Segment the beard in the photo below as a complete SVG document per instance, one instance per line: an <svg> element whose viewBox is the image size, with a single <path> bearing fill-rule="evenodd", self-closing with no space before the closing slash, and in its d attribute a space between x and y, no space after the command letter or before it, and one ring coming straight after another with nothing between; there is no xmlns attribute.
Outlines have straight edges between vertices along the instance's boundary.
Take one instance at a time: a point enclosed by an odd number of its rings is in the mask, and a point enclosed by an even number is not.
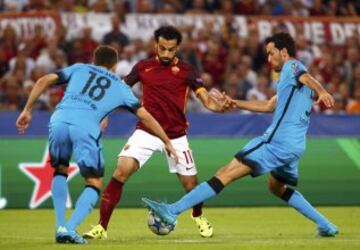
<svg viewBox="0 0 360 250"><path fill-rule="evenodd" d="M159 57L160 61L162 65L166 66L170 65L174 58L163 57Z"/></svg>

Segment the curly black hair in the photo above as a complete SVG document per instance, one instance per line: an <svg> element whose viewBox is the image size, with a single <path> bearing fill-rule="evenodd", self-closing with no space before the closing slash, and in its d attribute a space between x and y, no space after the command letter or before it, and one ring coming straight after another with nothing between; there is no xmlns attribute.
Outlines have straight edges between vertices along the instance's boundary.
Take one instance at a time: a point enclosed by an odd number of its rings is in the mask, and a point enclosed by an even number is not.
<svg viewBox="0 0 360 250"><path fill-rule="evenodd" d="M284 48L286 48L288 53L291 57L295 57L296 54L295 45L294 39L288 33L280 32L282 33L277 33L269 37L265 40L265 44L267 44L273 42L276 48L280 50L281 50Z"/></svg>
<svg viewBox="0 0 360 250"><path fill-rule="evenodd" d="M159 38L162 37L167 40L171 40L176 39L177 41L177 45L179 45L180 44L182 40L182 36L178 29L177 30L174 26L166 25L167 26L162 26L155 30L154 35L155 38L157 42L159 42Z"/></svg>

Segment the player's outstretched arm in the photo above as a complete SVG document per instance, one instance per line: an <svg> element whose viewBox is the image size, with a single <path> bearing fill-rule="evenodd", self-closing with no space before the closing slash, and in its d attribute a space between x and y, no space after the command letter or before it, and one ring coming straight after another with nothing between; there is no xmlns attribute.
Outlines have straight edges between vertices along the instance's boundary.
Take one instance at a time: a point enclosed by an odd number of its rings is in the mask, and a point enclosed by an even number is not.
<svg viewBox="0 0 360 250"><path fill-rule="evenodd" d="M233 100L233 104L235 108L246 110L254 112L270 113L274 111L276 106L277 100L277 94L270 99L271 100L259 101L255 101L237 100Z"/></svg>
<svg viewBox="0 0 360 250"><path fill-rule="evenodd" d="M56 82L57 78L58 80L58 76L59 75L51 73L53 74L48 74L38 79L32 90L24 108L22 112L19 116L16 122L16 124L19 134L23 134L28 127L31 121L31 114L34 103L38 100L39 96L43 93L46 88Z"/></svg>
<svg viewBox="0 0 360 250"><path fill-rule="evenodd" d="M228 97L223 93L221 93L215 89L212 89L209 93L205 88L201 88L199 92L197 92L197 96L201 101L204 106L205 107L209 110L213 111L214 112L226 112L231 110L232 109L231 104L232 99Z"/></svg>
<svg viewBox="0 0 360 250"><path fill-rule="evenodd" d="M320 104L318 103L323 102L327 108L329 108L333 107L335 102L333 97L326 91L319 81L318 81L314 78L308 73L303 73L299 78L299 82L306 85L316 92L317 96L318 94L318 99L315 104Z"/></svg>
<svg viewBox="0 0 360 250"><path fill-rule="evenodd" d="M141 107L136 110L136 115L139 119L154 135L158 137L164 142L166 150L167 150L168 154L173 156L174 160L178 163L178 157L176 153L176 151L173 147L170 140L163 129L157 121L144 107Z"/></svg>

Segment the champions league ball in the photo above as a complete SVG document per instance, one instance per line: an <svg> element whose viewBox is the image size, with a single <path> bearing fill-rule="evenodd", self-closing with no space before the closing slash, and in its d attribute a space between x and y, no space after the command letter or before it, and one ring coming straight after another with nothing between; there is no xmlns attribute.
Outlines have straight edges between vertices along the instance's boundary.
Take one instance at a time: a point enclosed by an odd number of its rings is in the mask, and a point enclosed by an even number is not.
<svg viewBox="0 0 360 250"><path fill-rule="evenodd" d="M161 220L158 216L151 211L149 211L148 216L148 226L150 230L154 233L158 235L167 235L172 231L175 229L176 224L167 224Z"/></svg>

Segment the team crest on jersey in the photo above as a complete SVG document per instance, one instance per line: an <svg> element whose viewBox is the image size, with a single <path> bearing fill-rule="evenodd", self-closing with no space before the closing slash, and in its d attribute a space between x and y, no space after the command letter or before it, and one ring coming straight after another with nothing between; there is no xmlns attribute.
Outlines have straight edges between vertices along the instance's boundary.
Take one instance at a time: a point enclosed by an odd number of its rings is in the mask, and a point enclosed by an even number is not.
<svg viewBox="0 0 360 250"><path fill-rule="evenodd" d="M173 74L177 74L180 70L180 68L176 66L173 66L171 69L171 70Z"/></svg>
<svg viewBox="0 0 360 250"><path fill-rule="evenodd" d="M296 63L292 63L291 68L292 66L293 71L293 75L295 76L300 72L300 68L298 64Z"/></svg>
<svg viewBox="0 0 360 250"><path fill-rule="evenodd" d="M38 207L48 199L51 195L51 188L53 176L54 169L51 165L50 160L50 154L47 145L42 160L43 161L34 163L33 162L21 163L19 165L20 170L29 178L35 183L31 198L29 204L29 208L33 209ZM71 162L68 169L68 176L67 181L69 181L80 171L77 165ZM71 198L68 192L66 206L70 209L72 205Z"/></svg>

